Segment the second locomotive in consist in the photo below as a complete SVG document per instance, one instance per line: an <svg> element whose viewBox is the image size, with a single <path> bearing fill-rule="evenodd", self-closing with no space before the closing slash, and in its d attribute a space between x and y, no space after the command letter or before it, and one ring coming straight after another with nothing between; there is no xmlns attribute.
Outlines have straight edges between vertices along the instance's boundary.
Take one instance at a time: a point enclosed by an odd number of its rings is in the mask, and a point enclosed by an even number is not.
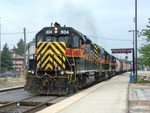
<svg viewBox="0 0 150 113"><path fill-rule="evenodd" d="M116 58L112 55L111 55L101 47L99 45L92 43L92 41L87 37L78 31L70 27L61 26L57 23L55 23L55 25L50 27L46 27L37 33L35 38L36 42L35 49L36 47L34 58L29 60L29 66L26 84L25 89L30 92L40 94L50 94L65 95L69 93L95 82L99 82L107 78L109 78L115 75L116 73Z"/></svg>

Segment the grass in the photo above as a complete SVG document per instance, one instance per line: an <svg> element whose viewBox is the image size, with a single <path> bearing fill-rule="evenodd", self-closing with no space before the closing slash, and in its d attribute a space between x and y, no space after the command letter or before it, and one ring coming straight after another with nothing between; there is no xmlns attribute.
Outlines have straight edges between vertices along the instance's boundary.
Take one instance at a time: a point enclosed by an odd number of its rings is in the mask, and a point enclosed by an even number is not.
<svg viewBox="0 0 150 113"><path fill-rule="evenodd" d="M0 88L7 87L20 85L24 85L25 83L25 81L24 77L20 77L18 78L0 78Z"/></svg>
<svg viewBox="0 0 150 113"><path fill-rule="evenodd" d="M139 80L134 83L150 83L150 81L148 80Z"/></svg>

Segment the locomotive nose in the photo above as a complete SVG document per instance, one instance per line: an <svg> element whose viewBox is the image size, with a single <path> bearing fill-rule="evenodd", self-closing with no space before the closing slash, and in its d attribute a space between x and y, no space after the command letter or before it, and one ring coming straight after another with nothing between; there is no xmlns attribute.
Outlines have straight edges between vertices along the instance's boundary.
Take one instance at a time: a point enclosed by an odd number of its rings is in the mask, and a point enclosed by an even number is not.
<svg viewBox="0 0 150 113"><path fill-rule="evenodd" d="M65 65L66 59L65 57L66 53L66 43L64 42L38 42L37 47L37 67L41 67L39 68L46 71L47 70L63 70L67 67Z"/></svg>

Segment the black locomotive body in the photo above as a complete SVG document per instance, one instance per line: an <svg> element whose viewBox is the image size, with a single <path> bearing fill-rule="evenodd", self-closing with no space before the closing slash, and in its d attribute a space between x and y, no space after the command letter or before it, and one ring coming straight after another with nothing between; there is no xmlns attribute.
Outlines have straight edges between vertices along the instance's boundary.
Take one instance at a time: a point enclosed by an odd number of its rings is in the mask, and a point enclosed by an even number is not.
<svg viewBox="0 0 150 113"><path fill-rule="evenodd" d="M29 59L29 66L25 88L25 90L26 90L33 93L42 94L66 95L67 94L95 82L99 82L114 75L115 75L115 67L116 63L115 58L107 52L101 47L96 44L93 44L91 40L84 35L78 31L70 27L63 27L58 24L54 24L56 25L51 27L46 27L37 33L35 38L36 42L35 48L36 46L35 54L33 59Z"/></svg>

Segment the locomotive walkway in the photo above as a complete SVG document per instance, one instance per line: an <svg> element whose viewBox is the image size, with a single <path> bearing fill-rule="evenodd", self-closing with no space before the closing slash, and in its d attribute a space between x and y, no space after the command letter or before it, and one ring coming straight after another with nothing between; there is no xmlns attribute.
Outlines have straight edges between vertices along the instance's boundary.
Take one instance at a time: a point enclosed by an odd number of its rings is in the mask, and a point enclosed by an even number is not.
<svg viewBox="0 0 150 113"><path fill-rule="evenodd" d="M128 96L129 78L129 73L125 73L114 77L109 80L102 82L84 91L62 101L43 110L37 113L127 113L128 111Z"/></svg>

